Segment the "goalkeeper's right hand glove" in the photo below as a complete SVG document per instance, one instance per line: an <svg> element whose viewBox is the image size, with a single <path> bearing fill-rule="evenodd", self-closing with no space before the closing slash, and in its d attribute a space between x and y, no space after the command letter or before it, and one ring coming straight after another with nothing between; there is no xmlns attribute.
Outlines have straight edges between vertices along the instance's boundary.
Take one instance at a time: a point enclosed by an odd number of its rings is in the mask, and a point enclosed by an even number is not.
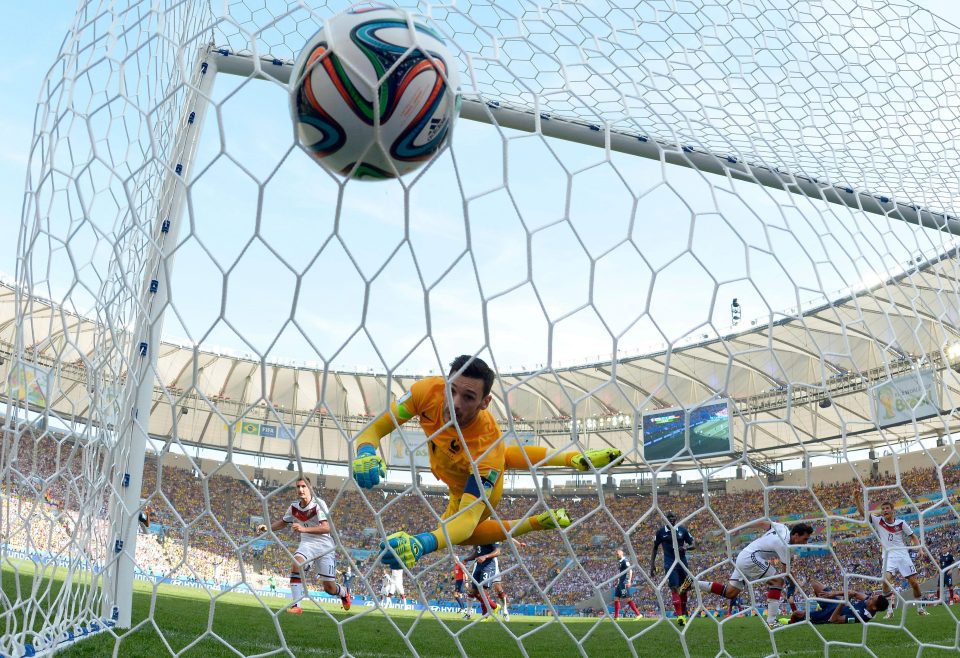
<svg viewBox="0 0 960 658"><path fill-rule="evenodd" d="M366 443L357 450L357 456L353 463L353 475L359 486L363 488L372 488L385 478L386 469L383 460L378 456L376 448Z"/></svg>

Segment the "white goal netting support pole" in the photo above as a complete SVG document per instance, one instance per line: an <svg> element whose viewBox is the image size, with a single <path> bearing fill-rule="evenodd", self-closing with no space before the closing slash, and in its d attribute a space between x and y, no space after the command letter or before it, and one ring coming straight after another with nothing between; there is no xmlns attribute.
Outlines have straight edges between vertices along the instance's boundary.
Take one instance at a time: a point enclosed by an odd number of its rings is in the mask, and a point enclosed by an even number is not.
<svg viewBox="0 0 960 658"><path fill-rule="evenodd" d="M172 154L158 201L151 246L153 254L148 263L140 297L140 322L134 332L133 351L128 360L127 382L119 415L123 423L118 444L119 460L114 466L108 549L114 552L104 571L103 616L114 619L120 628L131 626L133 590L144 465L164 315L170 301L170 285L175 253L186 207L192 167L216 73L215 65L203 50L198 53L174 139Z"/></svg>
<svg viewBox="0 0 960 658"><path fill-rule="evenodd" d="M761 185L788 192L956 235L960 235L960 218L949 213L931 211L907 200L855 189L850 186L749 162L735 156L715 154L692 145L671 144L644 135L619 132L601 124L570 120L531 108L512 107L497 101L465 97L462 102L460 117L466 119L636 156ZM268 57L260 58L232 52L227 48L213 46L209 52L221 72L238 76L272 79L287 85L293 69L293 62Z"/></svg>

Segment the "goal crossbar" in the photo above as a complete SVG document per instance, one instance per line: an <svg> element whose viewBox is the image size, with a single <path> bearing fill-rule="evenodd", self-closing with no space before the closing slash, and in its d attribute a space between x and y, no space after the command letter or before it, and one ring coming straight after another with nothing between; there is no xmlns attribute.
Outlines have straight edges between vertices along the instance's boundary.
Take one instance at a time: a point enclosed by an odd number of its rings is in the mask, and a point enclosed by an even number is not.
<svg viewBox="0 0 960 658"><path fill-rule="evenodd" d="M818 177L812 177L761 164L752 163L734 155L718 155L688 144L673 144L644 135L614 131L607 125L586 122L539 111L535 108L514 106L475 95L464 95L460 114L462 118L530 133L537 132L545 136L645 158L757 184L827 202L960 236L960 217L945 212L934 212L909 201L900 201L891 196L859 190L845 184L837 184ZM270 57L258 57L211 45L210 52L219 72L244 77L271 80L288 85L293 69L293 61Z"/></svg>

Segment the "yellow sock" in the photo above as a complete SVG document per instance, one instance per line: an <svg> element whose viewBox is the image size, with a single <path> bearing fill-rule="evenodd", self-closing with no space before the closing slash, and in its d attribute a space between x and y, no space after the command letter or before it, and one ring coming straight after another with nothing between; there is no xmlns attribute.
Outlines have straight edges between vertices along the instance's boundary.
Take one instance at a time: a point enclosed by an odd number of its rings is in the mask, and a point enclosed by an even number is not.
<svg viewBox="0 0 960 658"><path fill-rule="evenodd" d="M548 458L548 448L541 446L508 446L505 451L505 464L507 469L528 470L531 465L550 466L562 466L571 467L573 457L581 454L577 451L570 451L555 453Z"/></svg>

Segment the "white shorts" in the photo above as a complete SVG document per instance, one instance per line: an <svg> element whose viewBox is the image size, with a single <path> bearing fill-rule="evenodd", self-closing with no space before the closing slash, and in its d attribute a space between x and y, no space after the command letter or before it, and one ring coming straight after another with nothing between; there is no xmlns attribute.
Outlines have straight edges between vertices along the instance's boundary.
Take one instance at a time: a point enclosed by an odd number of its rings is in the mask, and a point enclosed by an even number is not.
<svg viewBox="0 0 960 658"><path fill-rule="evenodd" d="M405 597L405 593L403 583L403 571L396 571L392 573L394 581L393 588L394 594L401 597Z"/></svg>
<svg viewBox="0 0 960 658"><path fill-rule="evenodd" d="M917 570L907 551L903 550L885 552L883 556L883 572L886 573L898 574L903 577L906 578L917 574Z"/></svg>
<svg viewBox="0 0 960 658"><path fill-rule="evenodd" d="M325 581L336 581L335 563L335 552L328 546L314 542L301 542L296 551L294 556L299 555L303 557L305 565L309 565L316 570L318 580Z"/></svg>
<svg viewBox="0 0 960 658"><path fill-rule="evenodd" d="M747 583L752 583L775 576L777 572L776 568L768 562L755 554L747 554L743 552L738 555L735 564L735 569L728 580L741 584L740 590L746 589Z"/></svg>

